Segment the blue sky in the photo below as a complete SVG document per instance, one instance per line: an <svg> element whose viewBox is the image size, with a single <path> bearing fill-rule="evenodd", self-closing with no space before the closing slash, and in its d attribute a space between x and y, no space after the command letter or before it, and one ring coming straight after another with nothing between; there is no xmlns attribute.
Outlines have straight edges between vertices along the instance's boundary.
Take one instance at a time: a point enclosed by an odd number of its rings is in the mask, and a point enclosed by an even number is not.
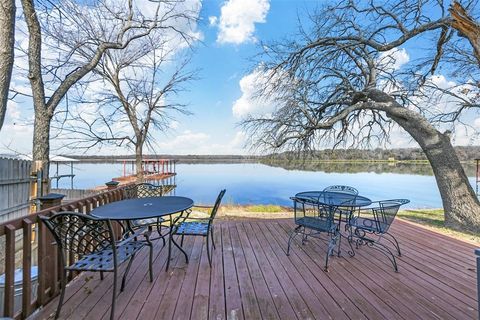
<svg viewBox="0 0 480 320"><path fill-rule="evenodd" d="M164 133L155 132L156 144L154 149L146 152L161 154L219 154L248 153L244 147L244 135L237 124L240 119L233 114L232 108L237 100L245 94L240 87L240 82L252 69L251 58L259 51L258 45L260 41L271 41L291 34L297 30L297 14L302 15L310 8L317 6L322 1L286 0L188 0L195 4L201 1L200 21L197 27L203 42L194 44L194 52L190 69L200 69L199 78L188 86L188 91L182 94L182 100L189 104L188 109L193 115L177 115L171 129ZM5 126L0 135L0 152L18 152L24 154L31 154L33 111L30 100L21 98L9 104ZM100 150L92 150L92 152L123 154L132 152L128 149L105 147ZM57 149L62 142L52 141L52 153L73 154L73 150ZM27 80L14 74L13 81L17 87L22 86L29 90ZM26 43L26 39L16 40ZM22 23L20 18L16 23Z"/></svg>
<svg viewBox="0 0 480 320"><path fill-rule="evenodd" d="M242 115L268 106L255 105L250 99L254 89L252 75L255 66L251 59L259 50L259 43L273 41L294 35L298 29L298 18L304 25L308 23L307 13L324 2L309 0L186 0L194 6L201 4L199 15L200 21L195 31L203 41L194 44L194 51L190 68L199 70L199 79L190 83L187 92L182 92L181 100L188 103L188 109L193 115L175 115L175 120L168 131L163 133L155 132L154 148L145 151L146 153L163 154L249 154L248 145L245 149L245 135L238 125ZM15 151L24 154L31 154L33 113L30 101L18 99L9 105L5 125L0 134L0 153ZM409 61L416 45L404 48L393 53L398 64L398 68ZM90 150L89 153L114 154L125 154L132 153L131 149L108 146L98 150ZM415 146L409 137L399 133L392 139L394 147ZM52 154L80 153L75 150L61 149L62 142L55 139L52 143ZM20 86L29 87L27 79L14 72L13 81L16 87ZM468 132L458 133L457 144L463 145L468 144ZM448 79L439 77L436 82L447 83ZM475 120L475 127L480 127L480 117ZM26 43L26 37L17 41ZM145 0L137 0L140 2L151 3Z"/></svg>
<svg viewBox="0 0 480 320"><path fill-rule="evenodd" d="M178 127L164 138L159 138L159 144L165 146L163 139L175 139L187 142L177 137L189 138L191 142L201 141L201 145L196 147L188 143L193 153L244 153L249 151L242 148L244 140L241 129L237 125L239 118L233 115L232 108L236 101L241 98L242 92L239 81L252 70L252 63L251 59L259 50L259 42L275 40L293 33L297 28L297 12L302 15L307 7L313 7L321 2L312 1L274 0L270 2L263 1L268 8L265 12L264 19L252 18L250 10L246 9L235 17L222 17L221 10L223 6L237 2L243 2L244 7L248 7L248 2L254 2L258 3L262 1L247 1L241 0L228 2L220 1L204 1L202 7L200 29L204 35L203 44L197 44L191 67L200 68L200 80L195 81L190 87L190 91L187 95L190 103L189 109L194 115L177 117ZM218 22L222 19L226 19L251 21L252 32L248 32L246 27L239 27L230 38L226 38L221 42L218 35L222 32ZM213 19L218 21L214 25L209 22ZM238 38L242 38L239 34L245 35L241 42ZM182 150L176 152L189 153Z"/></svg>

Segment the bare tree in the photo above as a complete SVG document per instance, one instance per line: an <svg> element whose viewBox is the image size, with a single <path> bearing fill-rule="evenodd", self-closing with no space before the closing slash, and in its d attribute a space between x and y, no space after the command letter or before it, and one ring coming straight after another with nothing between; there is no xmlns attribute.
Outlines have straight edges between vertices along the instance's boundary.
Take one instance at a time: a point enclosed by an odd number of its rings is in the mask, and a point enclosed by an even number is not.
<svg viewBox="0 0 480 320"><path fill-rule="evenodd" d="M10 83L14 61L14 44L15 22L15 15L16 9L14 0L0 0L0 131L4 122L7 106Z"/></svg>
<svg viewBox="0 0 480 320"><path fill-rule="evenodd" d="M465 8L456 2L449 9L443 1L359 1L349 0L322 9L312 15L312 27L309 31L301 30L300 39L263 46L262 62L256 72L262 75L258 98L268 99L278 107L270 114L249 116L242 122L257 147L279 150L315 148L326 144L369 147L388 142L393 129L400 126L419 144L431 164L443 201L446 225L476 231L480 231L480 204L456 155L451 142L451 135L458 126L469 126L479 107L479 61L474 43L478 43L479 25L473 18L472 10L478 9L477 2L470 1ZM399 60L404 45L424 46L423 54L402 66ZM441 75L454 81L447 86L438 83ZM459 20L470 22L467 29Z"/></svg>
<svg viewBox="0 0 480 320"><path fill-rule="evenodd" d="M47 168L50 145L50 130L51 122L56 110L72 86L77 83L94 69L107 51L126 49L132 41L148 35L154 30L176 30L179 22L188 23L195 19L194 12L184 9L182 1L163 0L152 2L145 8L145 2L130 0L114 1L100 0L82 3L71 0L49 1L47 5L35 8L33 0L21 0L29 36L28 56L29 70L28 77L31 83L35 116L33 146L33 159L37 165Z"/></svg>
<svg viewBox="0 0 480 320"><path fill-rule="evenodd" d="M156 33L152 34L137 40L124 50L107 52L94 70L98 80L91 82L82 90L81 101L91 106L98 105L88 112L80 104L79 112L71 110L70 114L72 118L63 128L62 139L68 140L67 147L86 151L92 148L107 144L125 147L133 147L136 158L137 181L142 182L144 174L142 164L144 145L151 147L155 140L155 134L166 130L173 119L173 113L179 113L188 114L185 104L179 102L178 94L185 89L184 85L195 78L195 71L187 71L188 59L181 59L178 46L189 46L184 40L189 36L181 33L173 35L173 39L167 35ZM96 87L95 93L92 94L92 87ZM181 40L177 42L179 35ZM95 113L95 117L90 116Z"/></svg>

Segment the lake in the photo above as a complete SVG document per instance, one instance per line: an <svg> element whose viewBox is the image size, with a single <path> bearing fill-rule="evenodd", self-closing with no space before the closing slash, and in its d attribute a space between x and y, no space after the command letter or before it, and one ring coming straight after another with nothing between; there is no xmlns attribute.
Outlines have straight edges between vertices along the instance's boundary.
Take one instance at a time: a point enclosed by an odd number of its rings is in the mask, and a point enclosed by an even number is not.
<svg viewBox="0 0 480 320"><path fill-rule="evenodd" d="M177 187L174 194L191 197L198 204L208 204L213 203L220 189L226 188L227 192L224 199L224 203L233 204L272 204L286 206L290 206L292 201L288 198L299 192L309 190L321 190L327 186L336 184L349 185L358 189L361 194L375 200L399 198L406 198L412 200L406 207L415 208L439 208L443 206L434 177L428 164L408 164L366 163L354 164L338 163L330 164L314 162L278 162L273 164L249 163L231 163L197 164L178 163L176 167L177 175L175 179ZM85 189L101 185L115 177L122 176L123 165L119 163L85 163L79 162L74 165L74 188ZM474 167L470 166L466 168L471 184L475 186ZM68 188L70 184L69 179L60 180L59 187ZM70 170L65 166L60 166L60 173L66 173ZM56 169L52 166L52 174Z"/></svg>

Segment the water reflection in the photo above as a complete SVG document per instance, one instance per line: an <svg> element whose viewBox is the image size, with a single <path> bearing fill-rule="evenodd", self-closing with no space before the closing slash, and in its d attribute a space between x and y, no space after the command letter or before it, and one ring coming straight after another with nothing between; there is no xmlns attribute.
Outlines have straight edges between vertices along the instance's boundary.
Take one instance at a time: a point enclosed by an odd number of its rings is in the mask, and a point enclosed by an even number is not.
<svg viewBox="0 0 480 320"><path fill-rule="evenodd" d="M359 190L361 194L374 200L398 198L410 198L409 208L438 208L442 205L436 182L429 165L421 163L380 163L376 162L346 163L337 162L331 163L323 163L312 161L281 161L265 163L230 163L196 164L179 163L176 167L177 171L175 194L191 197L198 204L212 204L219 190L226 188L227 192L224 201L231 204L273 204L291 206L290 197L300 191L313 190L321 190L327 186L337 184L351 185ZM85 189L100 185L114 177L121 175L123 165L119 163L78 163L75 168L75 175L74 186L79 189ZM468 165L466 170L472 184L474 184L475 169L473 165Z"/></svg>
<svg viewBox="0 0 480 320"><path fill-rule="evenodd" d="M263 163L269 166L282 168L288 170L317 171L322 171L328 173L336 172L339 173L358 173L362 172L387 173L409 174L420 175L433 175L433 172L429 163L423 162L357 162L353 163L341 162L329 162L307 161L296 160L294 161L263 161ZM462 163L463 166L468 176L475 176L475 165L472 163Z"/></svg>

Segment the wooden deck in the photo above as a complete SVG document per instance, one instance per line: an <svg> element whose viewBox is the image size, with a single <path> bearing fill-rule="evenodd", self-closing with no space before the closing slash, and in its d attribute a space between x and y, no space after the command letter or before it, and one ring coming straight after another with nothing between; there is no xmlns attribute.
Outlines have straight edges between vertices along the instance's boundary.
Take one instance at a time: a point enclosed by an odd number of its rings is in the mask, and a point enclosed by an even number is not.
<svg viewBox="0 0 480 320"><path fill-rule="evenodd" d="M162 249L161 242L155 243L154 282L150 283L147 276L146 249L136 260L131 270L125 291L117 297L116 319L338 319L473 319L477 317L476 271L473 245L438 234L398 219L392 226L404 253L399 260L399 273L395 273L389 261L378 252L369 248L359 248L352 259L346 254L331 259L330 272L322 271L327 243L320 240L310 240L304 247L298 242L293 246L289 258L285 254L287 233L293 226L292 220L271 220L217 221L215 233L217 248L214 252L213 267L209 268L204 241L199 237L186 239L184 245L191 260L187 265L183 256L175 249L170 271L164 272L167 250ZM112 283L110 275L101 282L98 275L83 274L68 286L61 319L108 319L110 310ZM55 310L58 300L54 300L32 318L47 319Z"/></svg>

